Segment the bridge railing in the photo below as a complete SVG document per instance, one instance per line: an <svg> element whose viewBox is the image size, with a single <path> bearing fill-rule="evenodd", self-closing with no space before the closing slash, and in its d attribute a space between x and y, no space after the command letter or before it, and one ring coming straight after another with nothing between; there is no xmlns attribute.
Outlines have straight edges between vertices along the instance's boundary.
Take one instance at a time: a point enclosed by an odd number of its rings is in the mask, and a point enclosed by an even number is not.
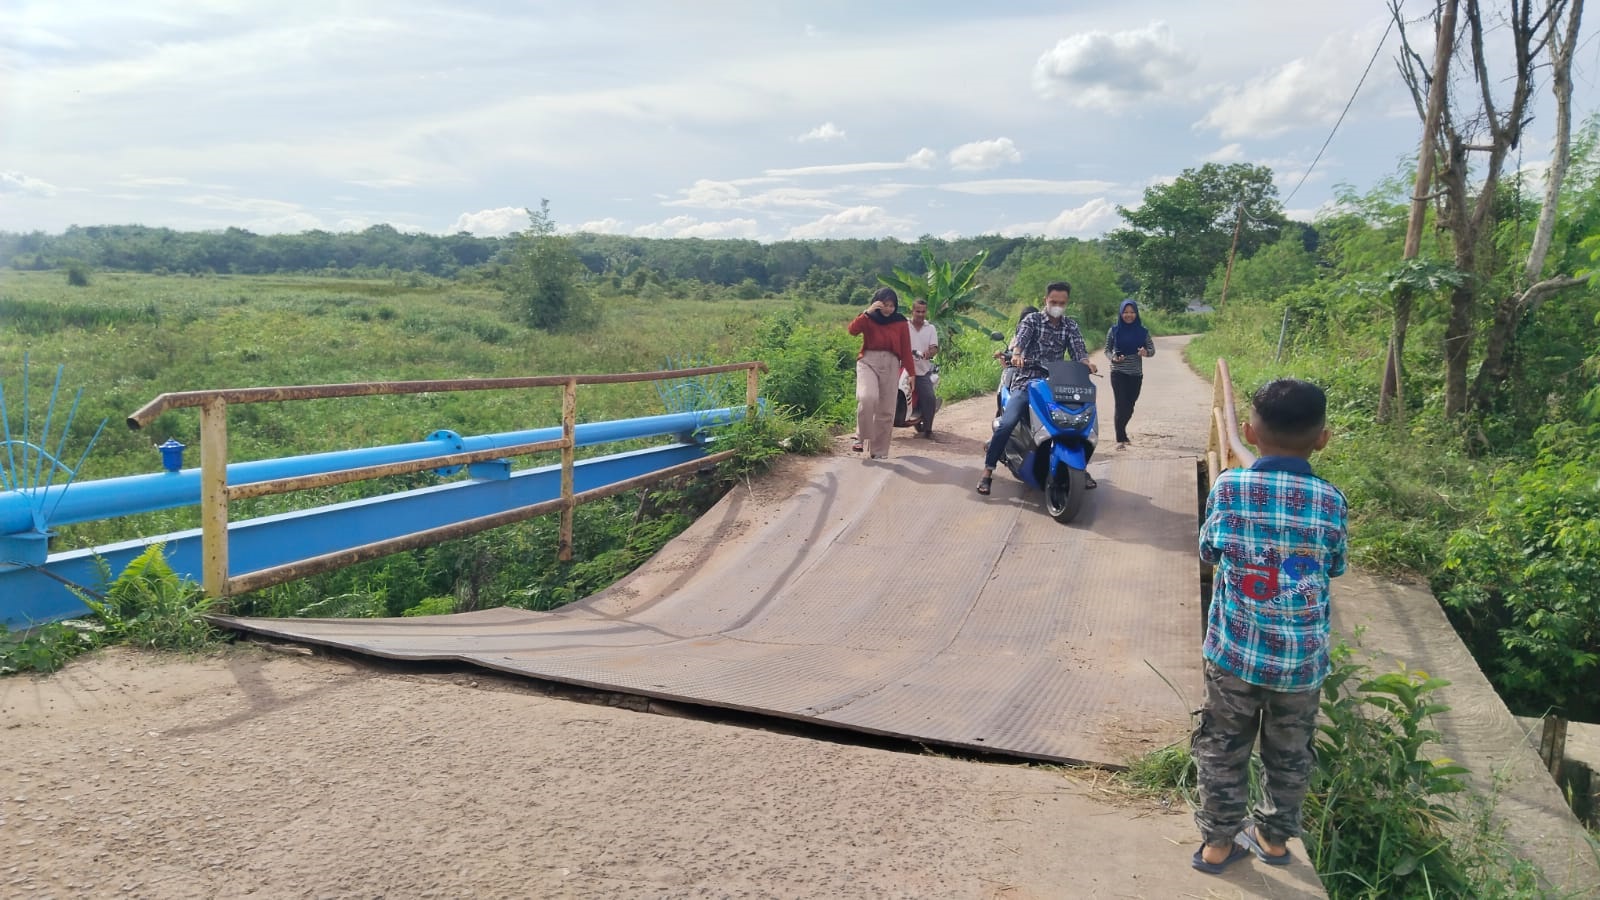
<svg viewBox="0 0 1600 900"><path fill-rule="evenodd" d="M1213 399L1210 418L1206 459L1206 482L1201 487L1199 516L1203 519L1205 515L1205 500L1211 486L1222 472L1230 468L1249 467L1255 460L1255 456L1243 441L1240 430L1241 424L1234 396L1230 370L1225 360L1218 357L1213 378ZM1213 565L1201 562L1201 578L1200 633L1204 635L1208 621L1214 574Z"/></svg>
<svg viewBox="0 0 1600 900"><path fill-rule="evenodd" d="M126 418L129 428L138 430L168 410L197 407L200 411L202 585L209 596L224 598L398 552L450 540L560 510L559 559L572 559L573 513L577 505L620 493L727 458L733 451L725 451L578 493L574 489L578 386L658 381L739 371L746 372L745 414L753 417L758 401L758 373L767 367L759 361L663 371L613 374L536 376L484 379L460 379L227 389L162 394ZM253 403L406 394L534 388L555 386L563 390L561 438L234 485L227 484L228 456L227 411L230 405ZM559 497L452 523L231 577L229 567L229 501L407 473L470 464L557 450L561 452Z"/></svg>
<svg viewBox="0 0 1600 900"><path fill-rule="evenodd" d="M1213 400L1207 450L1207 464L1208 484L1214 482L1220 473L1226 469L1251 465L1256 457L1243 441L1240 429L1241 424L1234 397L1229 367L1224 359L1218 357L1213 380Z"/></svg>

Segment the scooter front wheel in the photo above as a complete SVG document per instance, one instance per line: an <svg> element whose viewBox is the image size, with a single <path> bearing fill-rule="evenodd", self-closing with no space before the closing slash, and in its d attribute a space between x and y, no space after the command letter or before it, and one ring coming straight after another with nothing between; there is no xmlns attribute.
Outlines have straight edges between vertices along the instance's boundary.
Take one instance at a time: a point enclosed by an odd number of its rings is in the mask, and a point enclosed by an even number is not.
<svg viewBox="0 0 1600 900"><path fill-rule="evenodd" d="M1046 511L1057 521L1064 524L1070 522L1077 514L1082 506L1086 492L1086 471L1065 465L1058 465L1053 467L1046 481L1044 490Z"/></svg>

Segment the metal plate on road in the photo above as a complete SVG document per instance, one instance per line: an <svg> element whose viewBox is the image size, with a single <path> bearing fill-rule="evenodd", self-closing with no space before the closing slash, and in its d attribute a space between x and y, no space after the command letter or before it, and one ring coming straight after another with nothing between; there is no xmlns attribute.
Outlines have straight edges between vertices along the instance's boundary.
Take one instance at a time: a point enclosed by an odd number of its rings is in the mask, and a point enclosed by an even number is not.
<svg viewBox="0 0 1600 900"><path fill-rule="evenodd" d="M905 455L880 464L839 457L793 461L786 472L736 490L632 575L601 593L553 612L498 609L444 616L373 620L218 618L241 630L400 660L457 660L515 674L690 703L756 712L930 743L1049 761L1116 765L1187 736L1190 710L1199 703L1200 653L1195 464L1193 460L1122 460L1094 470L1100 482L1078 522L1062 526L1042 511L1038 496L1011 489L983 499L971 491L968 475L932 456Z"/></svg>

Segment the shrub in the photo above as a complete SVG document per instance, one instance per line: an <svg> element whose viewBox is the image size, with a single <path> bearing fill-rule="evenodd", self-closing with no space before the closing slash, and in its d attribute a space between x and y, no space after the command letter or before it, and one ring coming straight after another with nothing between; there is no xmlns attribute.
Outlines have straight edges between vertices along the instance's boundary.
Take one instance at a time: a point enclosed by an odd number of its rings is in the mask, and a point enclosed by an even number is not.
<svg viewBox="0 0 1600 900"><path fill-rule="evenodd" d="M1560 708L1571 718L1593 720L1600 712L1594 686L1600 675L1600 578L1600 427L1569 424L1543 427L1536 435L1537 455L1527 468L1506 467L1491 479L1483 519L1450 535L1443 567L1443 601L1461 620L1487 671L1513 707L1526 714L1541 715L1550 707Z"/></svg>
<svg viewBox="0 0 1600 900"><path fill-rule="evenodd" d="M545 200L537 212L530 211L530 228L515 236L511 264L505 274L502 287L509 301L527 325L543 330L579 330L591 327L598 322L599 308L593 302L581 280L586 270L567 237L557 234Z"/></svg>
<svg viewBox="0 0 1600 900"><path fill-rule="evenodd" d="M103 620L108 639L142 648L190 652L208 648L219 642L219 635L204 619L216 601L205 596L197 585L178 576L163 557L164 544L151 545L130 563L99 599L80 594L80 598Z"/></svg>

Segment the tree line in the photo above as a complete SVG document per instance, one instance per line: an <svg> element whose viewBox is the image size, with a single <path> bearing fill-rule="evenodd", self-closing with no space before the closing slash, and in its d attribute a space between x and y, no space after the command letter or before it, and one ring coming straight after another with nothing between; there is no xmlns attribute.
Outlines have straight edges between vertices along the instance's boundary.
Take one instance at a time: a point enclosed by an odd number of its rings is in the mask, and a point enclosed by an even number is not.
<svg viewBox="0 0 1600 900"><path fill-rule="evenodd" d="M927 234L914 241L878 238L762 242L736 239L650 238L608 234L560 232L546 203L530 211L530 228L504 238L403 232L385 224L359 231L260 235L241 228L194 232L139 225L70 226L61 234L0 232L0 260L16 270L103 270L172 275L326 274L387 276L409 273L445 278L513 279L527 275L522 260L537 237L540 247L554 241L581 264L574 277L611 278L613 289L642 290L646 284L692 282L735 289L748 298L790 292L828 302L853 303L862 285L873 285L881 274L921 268L926 253L944 260L982 258L984 272L1016 268L1023 258L1095 258L1111 268L1117 291L1173 311L1200 297L1220 255L1247 256L1287 236L1315 247L1313 228L1289 223L1278 204L1271 170L1262 166L1209 164L1187 171L1171 183L1149 188L1138 206L1119 209L1127 225L1099 240L989 234L944 240ZM1241 229L1234 222L1247 209L1250 217ZM1063 271L1055 277L1073 279L1076 273Z"/></svg>
<svg viewBox="0 0 1600 900"><path fill-rule="evenodd" d="M139 225L70 226L61 234L0 232L0 261L17 270L50 270L78 264L101 270L165 274L370 274L417 273L448 278L509 263L520 236L482 237L463 232L449 235L403 232L389 225L375 225L359 232L337 233L317 230L294 234L256 234L241 228L193 232ZM970 256L985 250L995 266L1021 247L1068 242L989 235L948 241L926 236L913 243L892 238L761 242L688 238L647 238L606 234L578 233L561 236L590 274L629 277L641 271L657 279L690 280L725 286L753 282L765 292L792 290L816 270L871 281L877 274L916 264L923 246L945 256Z"/></svg>

